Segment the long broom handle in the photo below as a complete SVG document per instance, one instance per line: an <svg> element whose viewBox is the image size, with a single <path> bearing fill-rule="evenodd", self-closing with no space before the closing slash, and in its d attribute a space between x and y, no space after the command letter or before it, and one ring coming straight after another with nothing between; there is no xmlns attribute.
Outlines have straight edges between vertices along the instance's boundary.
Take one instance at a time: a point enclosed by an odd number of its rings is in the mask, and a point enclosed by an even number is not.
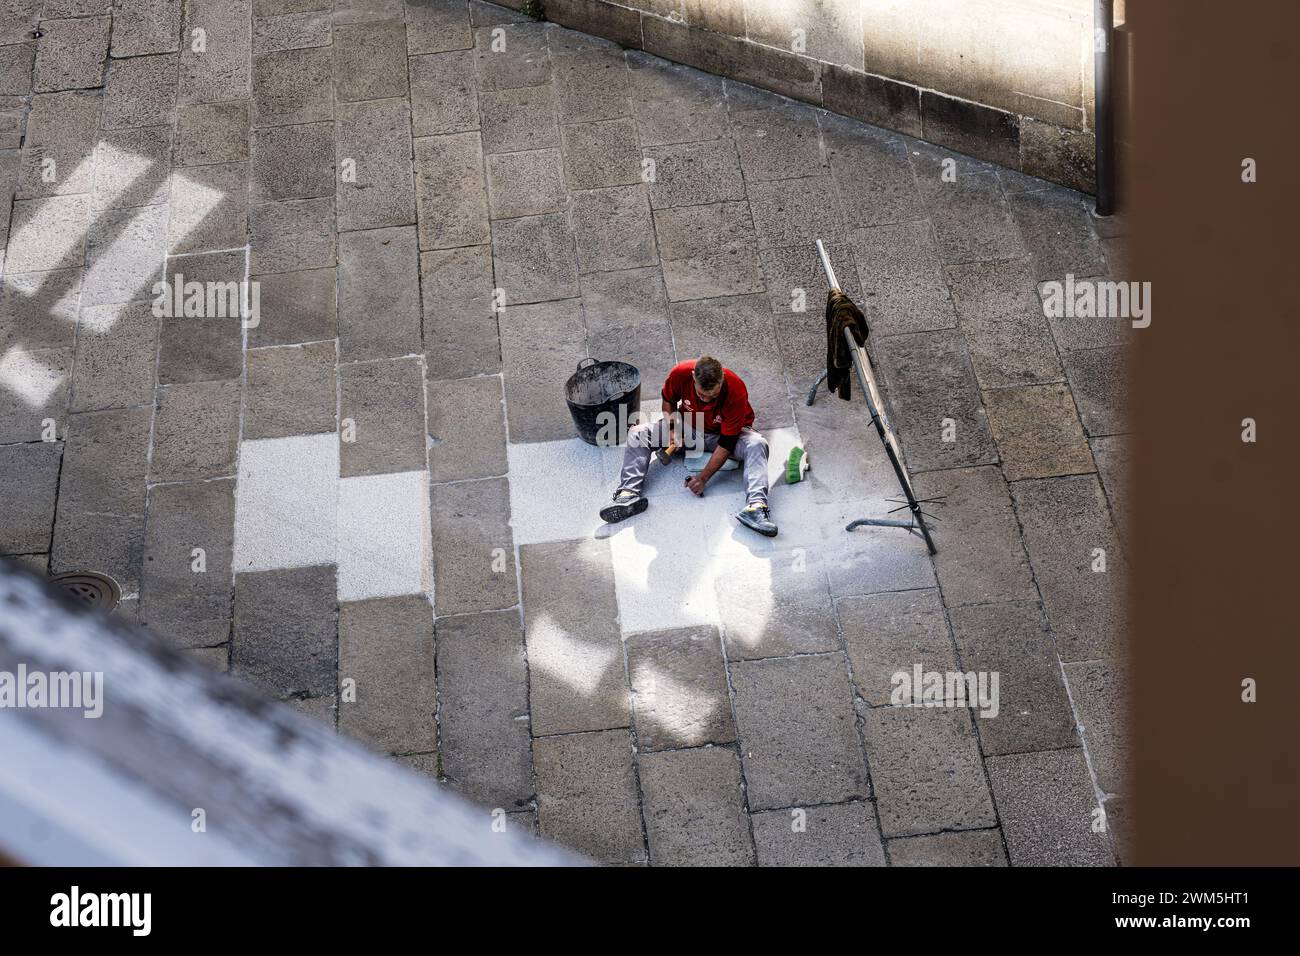
<svg viewBox="0 0 1300 956"><path fill-rule="evenodd" d="M816 244L826 276L829 285L832 290L840 290L839 286L827 252L821 239L817 239Z"/></svg>

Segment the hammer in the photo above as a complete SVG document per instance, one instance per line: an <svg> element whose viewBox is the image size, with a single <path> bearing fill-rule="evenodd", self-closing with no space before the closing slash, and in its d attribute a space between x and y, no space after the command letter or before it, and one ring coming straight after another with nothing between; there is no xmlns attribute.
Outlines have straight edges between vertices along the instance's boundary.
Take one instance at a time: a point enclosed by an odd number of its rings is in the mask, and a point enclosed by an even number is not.
<svg viewBox="0 0 1300 956"><path fill-rule="evenodd" d="M673 454L677 451L679 447L675 437L670 439L670 443L667 447L656 452L658 459L661 465L669 465ZM673 420L669 418L669 430L670 436L674 434L673 427Z"/></svg>

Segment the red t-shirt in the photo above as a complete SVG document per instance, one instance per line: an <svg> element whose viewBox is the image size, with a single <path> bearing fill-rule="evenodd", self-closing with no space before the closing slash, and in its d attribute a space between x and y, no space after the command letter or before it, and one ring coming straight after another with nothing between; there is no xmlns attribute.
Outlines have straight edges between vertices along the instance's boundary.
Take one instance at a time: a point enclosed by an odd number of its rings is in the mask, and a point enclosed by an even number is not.
<svg viewBox="0 0 1300 956"><path fill-rule="evenodd" d="M680 362L671 370L662 389L663 400L679 407L688 426L700 420L696 414L703 415L704 430L709 433L735 437L754 422L755 414L748 400L746 387L742 379L729 369L723 369L723 385L719 394L713 401L706 403L700 401L695 391L693 376L695 360Z"/></svg>

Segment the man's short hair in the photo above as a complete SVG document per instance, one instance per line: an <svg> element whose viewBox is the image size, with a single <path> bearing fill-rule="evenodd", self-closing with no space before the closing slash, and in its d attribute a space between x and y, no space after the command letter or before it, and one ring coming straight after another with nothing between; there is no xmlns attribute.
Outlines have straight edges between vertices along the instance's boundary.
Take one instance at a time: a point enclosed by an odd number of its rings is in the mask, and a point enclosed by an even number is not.
<svg viewBox="0 0 1300 956"><path fill-rule="evenodd" d="M721 364L717 359L706 355L697 359L693 372L696 383L703 389L710 390L719 385L723 377L723 369Z"/></svg>

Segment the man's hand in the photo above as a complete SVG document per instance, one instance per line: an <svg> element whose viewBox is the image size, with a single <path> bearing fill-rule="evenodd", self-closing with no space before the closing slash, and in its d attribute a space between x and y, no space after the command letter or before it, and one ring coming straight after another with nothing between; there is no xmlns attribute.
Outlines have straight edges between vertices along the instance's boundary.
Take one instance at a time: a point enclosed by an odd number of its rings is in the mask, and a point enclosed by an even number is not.
<svg viewBox="0 0 1300 956"><path fill-rule="evenodd" d="M702 473L687 477L685 480L685 486L697 496L702 496L709 477Z"/></svg>

